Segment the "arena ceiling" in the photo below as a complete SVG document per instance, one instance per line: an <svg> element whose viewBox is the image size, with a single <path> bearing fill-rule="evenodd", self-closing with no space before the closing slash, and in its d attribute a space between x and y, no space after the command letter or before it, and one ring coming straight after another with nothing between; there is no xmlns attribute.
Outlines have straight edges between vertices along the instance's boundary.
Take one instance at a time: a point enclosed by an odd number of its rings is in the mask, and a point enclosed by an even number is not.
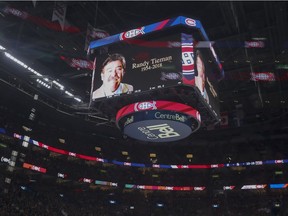
<svg viewBox="0 0 288 216"><path fill-rule="evenodd" d="M283 1L272 2L266 1L204 1L104 1L66 1L67 5L66 20L69 25L76 28L77 32L68 32L53 28L58 21L51 21L55 1L41 1L0 1L0 44L16 57L51 80L56 80L63 84L67 90L82 99L83 103L79 103L66 95L58 92L54 89L47 89L37 83L35 75L25 73L21 67L17 67L0 55L0 72L1 80L11 84L9 88L0 85L1 106L4 100L20 112L25 110L25 115L34 106L31 99L17 90L24 90L38 95L54 108L87 117L86 107L89 101L92 70L71 68L60 56L83 59L87 59L87 53L84 49L88 23L97 28L105 30L111 35L138 27L181 15L197 19L201 21L211 41L215 42L215 49L223 66L225 73L225 78L219 83L220 111L230 113L240 110L239 115L245 116L246 123L260 123L266 120L274 120L264 128L252 127L230 133L226 131L210 131L211 136L207 137L206 132L193 134L193 141L199 144L196 148L191 146L194 142L180 142L165 149L164 154L162 146L145 146L138 143L129 142L123 138L120 142L114 139L95 145L87 146L81 145L65 146L71 151L75 152L80 149L82 154L95 154L95 147L99 146L103 148L104 157L120 159L121 151L126 150L135 154L130 156L132 161L146 160L152 149L165 159L178 162L189 152L193 153L193 163L216 163L226 160L226 156L231 155L234 160L240 161L251 160L258 153L260 158L281 153L282 159L287 153L285 142L266 146L265 139L271 135L270 141L282 136L287 139L287 122L287 118L280 119L283 114L287 114L288 94L288 31L287 2ZM75 131L80 124L87 134L91 134L90 140L98 140L100 134L122 138L122 134L116 128L114 122L99 112L88 118L93 120L93 124L84 124L73 119L67 121ZM270 72L278 77L276 81L255 82L250 80L250 72ZM261 41L266 45L261 48L249 48L244 46L245 41ZM66 119L51 112L45 116L47 122L57 119L56 126ZM7 7L16 9L14 14L4 12ZM96 121L95 131L90 130ZM26 17L22 16L20 12L27 12ZM44 108L39 105L37 109ZM135 143L139 144L137 149Z"/></svg>
<svg viewBox="0 0 288 216"><path fill-rule="evenodd" d="M71 92L82 100L81 104L66 95L59 94L40 86L35 80L35 75L23 73L12 65L2 65L1 72L4 79L13 79L14 75L40 94L60 104L66 104L79 111L88 104L91 85L91 70L73 68L63 61L60 57L87 59L87 53L84 49L87 27L88 23L97 28L105 30L111 35L141 26L157 22L165 19L182 15L200 20L211 41L215 42L215 48L225 72L225 78L219 84L220 106L221 112L230 112L240 107L246 115L257 119L259 115L268 116L272 113L282 114L282 110L287 108L288 99L287 94L288 89L287 85L288 73L287 69L279 69L279 65L287 65L288 32L287 27L287 2L283 1L274 2L264 1L249 2L245 1L179 1L67 1L66 24L76 28L74 32L63 31L54 28L57 21L52 22L52 15L55 2L41 1L1 1L0 6L1 13L0 20L0 44L16 57L51 80L56 80L60 82ZM250 80L250 72L270 72L280 78L275 81L265 82L255 82ZM253 48L245 47L245 41L260 41L264 43L264 47ZM101 124L102 116L100 112L95 114ZM7 7L17 9L13 12L7 12Z"/></svg>

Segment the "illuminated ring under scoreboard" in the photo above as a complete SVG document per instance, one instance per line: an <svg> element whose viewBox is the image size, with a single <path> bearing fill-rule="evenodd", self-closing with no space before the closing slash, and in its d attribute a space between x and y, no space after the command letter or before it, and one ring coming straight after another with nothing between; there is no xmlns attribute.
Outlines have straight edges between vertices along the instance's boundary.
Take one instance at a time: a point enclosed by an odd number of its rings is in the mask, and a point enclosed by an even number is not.
<svg viewBox="0 0 288 216"><path fill-rule="evenodd" d="M201 122L200 113L193 108L187 105L175 102L169 101L146 101L130 104L125 106L118 111L116 117L116 123L118 128L126 135L132 138L143 141L156 142L166 142L175 141L183 139L187 137L192 133L199 129Z"/></svg>

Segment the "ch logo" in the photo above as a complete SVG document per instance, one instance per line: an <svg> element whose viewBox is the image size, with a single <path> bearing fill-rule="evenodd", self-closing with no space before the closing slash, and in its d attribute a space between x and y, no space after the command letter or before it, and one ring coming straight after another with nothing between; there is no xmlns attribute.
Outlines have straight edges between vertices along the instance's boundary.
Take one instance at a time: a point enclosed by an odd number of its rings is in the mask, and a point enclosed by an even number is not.
<svg viewBox="0 0 288 216"><path fill-rule="evenodd" d="M196 21L195 20L190 18L186 18L185 21L186 24L190 26L194 26L192 27L196 26Z"/></svg>
<svg viewBox="0 0 288 216"><path fill-rule="evenodd" d="M156 105L156 101L149 102L149 101L147 102L141 102L135 103L134 107L134 111L135 111L138 112L136 111L151 110L155 110L157 109Z"/></svg>
<svg viewBox="0 0 288 216"><path fill-rule="evenodd" d="M139 35L141 35L145 34L144 29L144 27L139 27L141 28L133 29L131 30L120 34L120 40L124 40L135 37Z"/></svg>

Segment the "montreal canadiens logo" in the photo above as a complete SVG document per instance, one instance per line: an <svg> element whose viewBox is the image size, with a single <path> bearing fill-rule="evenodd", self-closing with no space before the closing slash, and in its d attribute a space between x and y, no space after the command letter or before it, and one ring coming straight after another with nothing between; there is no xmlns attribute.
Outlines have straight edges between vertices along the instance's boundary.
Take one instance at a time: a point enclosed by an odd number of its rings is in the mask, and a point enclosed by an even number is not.
<svg viewBox="0 0 288 216"><path fill-rule="evenodd" d="M190 18L186 18L185 21L186 24L190 26L196 26L196 21L195 20Z"/></svg>
<svg viewBox="0 0 288 216"><path fill-rule="evenodd" d="M137 111L149 110L153 110L157 109L156 105L156 101L151 101L153 102L144 102L136 103L134 106L134 110Z"/></svg>
<svg viewBox="0 0 288 216"><path fill-rule="evenodd" d="M120 40L123 40L135 37L139 35L141 35L145 34L144 29L144 27L140 27L142 28L133 29L131 30L120 34Z"/></svg>

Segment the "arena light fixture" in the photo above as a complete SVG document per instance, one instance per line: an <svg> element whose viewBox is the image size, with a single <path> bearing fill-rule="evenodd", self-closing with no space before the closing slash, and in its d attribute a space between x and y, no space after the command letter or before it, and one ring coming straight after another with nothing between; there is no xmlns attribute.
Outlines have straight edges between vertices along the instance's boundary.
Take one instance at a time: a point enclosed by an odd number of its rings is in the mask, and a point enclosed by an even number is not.
<svg viewBox="0 0 288 216"><path fill-rule="evenodd" d="M39 79L36 80L36 81L43 86L49 89L51 88L51 86L45 82Z"/></svg>
<svg viewBox="0 0 288 216"><path fill-rule="evenodd" d="M163 207L165 205L162 203L157 203L157 205L156 203L157 207Z"/></svg>
<svg viewBox="0 0 288 216"><path fill-rule="evenodd" d="M96 151L101 152L101 147L97 147L96 145L95 149Z"/></svg>
<svg viewBox="0 0 288 216"><path fill-rule="evenodd" d="M31 72L37 76L42 77L43 75L33 69L29 67L27 69Z"/></svg>
<svg viewBox="0 0 288 216"><path fill-rule="evenodd" d="M8 146L2 143L0 143L0 147L5 148Z"/></svg>
<svg viewBox="0 0 288 216"><path fill-rule="evenodd" d="M283 175L283 171L275 171L275 175Z"/></svg>
<svg viewBox="0 0 288 216"><path fill-rule="evenodd" d="M24 68L36 75L36 76L43 77L43 75L32 68L30 67L22 61L18 59L9 53L8 52L4 52L5 56L13 61ZM49 89L51 88L51 85L48 84L44 82L45 81L48 82L52 82L46 77L45 76L44 81L39 79L35 80L42 85ZM83 101L80 98L76 97L71 93L67 91L65 91L65 94L69 95L69 96L74 98L76 101L81 102ZM55 80L53 80L52 83L56 85L62 91L64 90L64 86ZM0 50L6 50L6 48L0 45Z"/></svg>
<svg viewBox="0 0 288 216"><path fill-rule="evenodd" d="M24 125L21 127L27 132L33 131L32 130L32 129Z"/></svg>
<svg viewBox="0 0 288 216"><path fill-rule="evenodd" d="M81 102L81 99L77 97L74 97L75 100L79 102Z"/></svg>
<svg viewBox="0 0 288 216"><path fill-rule="evenodd" d="M281 204L280 206L280 201L279 203L278 201L274 203L274 207L279 208L280 208Z"/></svg>
<svg viewBox="0 0 288 216"><path fill-rule="evenodd" d="M29 145L30 144L26 141L23 141L22 144L23 147L27 148Z"/></svg>
<svg viewBox="0 0 288 216"><path fill-rule="evenodd" d="M115 204L117 202L114 200L109 200L110 205L111 204Z"/></svg>
<svg viewBox="0 0 288 216"><path fill-rule="evenodd" d="M13 56L9 53L8 52L4 52L5 56L10 59L16 63L20 65L26 69L29 67L23 62Z"/></svg>
<svg viewBox="0 0 288 216"><path fill-rule="evenodd" d="M68 91L65 91L65 94L71 97L75 96L74 95Z"/></svg>
<svg viewBox="0 0 288 216"><path fill-rule="evenodd" d="M128 156L128 152L126 151L122 151L121 153L123 154L121 155Z"/></svg>
<svg viewBox="0 0 288 216"><path fill-rule="evenodd" d="M264 37L253 37L250 39L255 40L266 40L268 38Z"/></svg>
<svg viewBox="0 0 288 216"><path fill-rule="evenodd" d="M0 50L6 50L6 48L0 45Z"/></svg>
<svg viewBox="0 0 288 216"><path fill-rule="evenodd" d="M59 90L64 90L64 86L55 80L53 80L52 83L53 83L59 87L61 89Z"/></svg>
<svg viewBox="0 0 288 216"><path fill-rule="evenodd" d="M61 144L65 144L65 139L61 138L58 138L58 140Z"/></svg>

